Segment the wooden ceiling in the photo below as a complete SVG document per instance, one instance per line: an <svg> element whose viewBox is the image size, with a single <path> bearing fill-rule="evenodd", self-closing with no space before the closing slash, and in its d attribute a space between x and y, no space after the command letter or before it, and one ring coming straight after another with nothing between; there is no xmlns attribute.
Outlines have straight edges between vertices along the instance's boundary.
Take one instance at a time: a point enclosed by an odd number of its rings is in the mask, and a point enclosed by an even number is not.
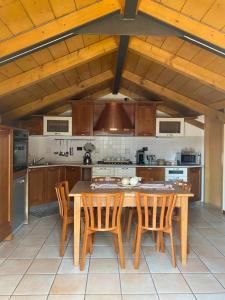
<svg viewBox="0 0 225 300"><path fill-rule="evenodd" d="M59 114L69 109L69 100L99 97L111 93L118 61L119 36L96 34L79 34L67 37L34 51L28 51L26 55L7 61L8 58L43 42L69 32L73 29L109 16L113 14L122 14L127 2L114 0L39 0L0 0L0 59L6 60L0 67L0 112L3 122L7 122L39 113L44 114ZM225 109L225 57L177 36L137 36L131 35L125 59L119 91L131 98L159 101L159 109L173 116L195 117L201 114L217 116L224 123L225 116L222 110ZM153 17L188 34L193 35L201 40L214 45L216 49L225 49L225 0L219 0L143 0L138 2L137 14Z"/></svg>

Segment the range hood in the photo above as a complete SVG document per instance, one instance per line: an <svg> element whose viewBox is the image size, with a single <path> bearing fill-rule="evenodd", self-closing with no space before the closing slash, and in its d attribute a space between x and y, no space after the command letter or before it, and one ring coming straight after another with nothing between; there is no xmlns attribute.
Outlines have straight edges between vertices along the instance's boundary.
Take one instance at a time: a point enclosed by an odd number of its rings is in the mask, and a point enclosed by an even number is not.
<svg viewBox="0 0 225 300"><path fill-rule="evenodd" d="M124 108L122 103L110 102L105 104L105 107L102 112L95 126L94 131L95 135L132 135L134 131L133 125L132 124Z"/></svg>

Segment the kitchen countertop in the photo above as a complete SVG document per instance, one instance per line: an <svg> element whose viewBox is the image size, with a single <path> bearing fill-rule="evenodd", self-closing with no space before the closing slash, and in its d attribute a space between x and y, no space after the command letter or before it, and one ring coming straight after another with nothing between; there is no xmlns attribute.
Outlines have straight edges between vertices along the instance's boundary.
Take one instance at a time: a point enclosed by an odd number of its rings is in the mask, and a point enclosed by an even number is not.
<svg viewBox="0 0 225 300"><path fill-rule="evenodd" d="M113 167L126 168L131 167L135 168L137 167L156 168L197 168L201 168L205 166L201 165L178 165L174 166L162 165L151 165L147 164L143 165L132 164L126 165L120 164L122 165L114 165L100 164L94 163L91 165L85 165L81 163L77 162L73 162L75 163L49 163L48 165L46 164L33 166L29 166L29 169L36 168L57 167L55 166L75 166L84 168L101 167Z"/></svg>

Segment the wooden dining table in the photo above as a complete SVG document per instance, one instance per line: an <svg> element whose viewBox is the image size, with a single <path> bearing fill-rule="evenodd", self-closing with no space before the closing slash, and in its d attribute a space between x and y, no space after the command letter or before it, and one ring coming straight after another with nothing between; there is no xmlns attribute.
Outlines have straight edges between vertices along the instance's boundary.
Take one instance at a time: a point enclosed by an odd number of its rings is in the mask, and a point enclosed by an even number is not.
<svg viewBox="0 0 225 300"><path fill-rule="evenodd" d="M176 207L180 208L181 225L180 244L180 251L181 261L183 265L186 265L187 259L187 247L188 225L188 208L189 198L194 196L192 193L185 191L180 187L174 184L172 189L153 189L145 189L138 187L127 188L121 187L110 189L111 188L98 189L100 188L92 189L90 181L78 181L74 186L68 195L74 200L74 258L74 265L77 266L79 265L80 253L80 231L81 217L82 199L81 197L82 193L107 193L124 192L124 198L123 207L135 207L136 205L135 192L142 192L151 194L176 193L177 195ZM163 184L168 185L168 182L163 182Z"/></svg>

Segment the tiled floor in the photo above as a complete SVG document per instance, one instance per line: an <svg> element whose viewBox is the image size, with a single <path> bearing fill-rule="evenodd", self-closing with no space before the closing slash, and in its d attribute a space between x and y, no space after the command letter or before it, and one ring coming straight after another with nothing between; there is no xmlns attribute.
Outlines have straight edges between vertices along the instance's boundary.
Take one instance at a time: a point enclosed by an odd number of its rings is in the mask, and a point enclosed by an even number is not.
<svg viewBox="0 0 225 300"><path fill-rule="evenodd" d="M225 299L225 217L219 211L199 206L195 206L190 208L190 224L189 235L190 251L187 266L182 266L179 259L179 241L176 239L177 249L177 268L172 267L170 259L170 243L166 240L166 253L157 253L150 234L143 236L140 266L139 270L134 270L132 253L131 249L132 243L124 243L126 262L126 270L120 270L118 263L118 259L114 252L112 236L105 234L97 237L94 247L94 252L91 257L87 257L86 268L84 272L80 272L79 268L73 266L72 255L72 248L73 242L71 229L65 255L62 259L59 255L60 222L56 215L40 219L30 217L30 224L22 227L15 236L13 241L5 241L0 244L0 300L6 299L61 300L153 300L175 300L179 299L188 300L194 299L203 300L215 299L220 300Z"/></svg>

